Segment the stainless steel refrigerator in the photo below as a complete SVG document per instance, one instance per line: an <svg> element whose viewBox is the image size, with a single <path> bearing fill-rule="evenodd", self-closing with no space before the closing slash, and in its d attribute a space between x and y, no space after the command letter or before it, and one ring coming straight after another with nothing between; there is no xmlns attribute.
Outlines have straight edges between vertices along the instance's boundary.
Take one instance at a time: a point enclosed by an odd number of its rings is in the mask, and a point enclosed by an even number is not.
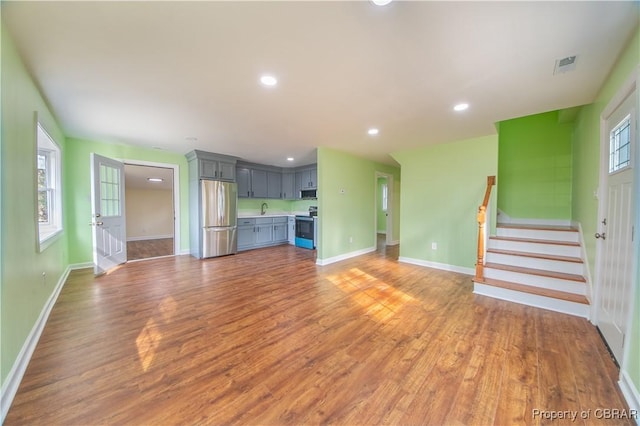
<svg viewBox="0 0 640 426"><path fill-rule="evenodd" d="M203 258L232 254L237 252L237 183L202 179L201 184L201 196L202 250Z"/></svg>

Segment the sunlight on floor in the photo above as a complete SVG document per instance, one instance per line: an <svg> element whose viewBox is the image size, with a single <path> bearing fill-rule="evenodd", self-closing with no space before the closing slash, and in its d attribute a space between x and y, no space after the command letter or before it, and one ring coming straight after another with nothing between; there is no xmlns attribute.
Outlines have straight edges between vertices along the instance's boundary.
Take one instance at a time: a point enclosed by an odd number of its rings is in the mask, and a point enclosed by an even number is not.
<svg viewBox="0 0 640 426"><path fill-rule="evenodd" d="M149 368L154 359L163 336L158 323L151 317L136 339L136 343L141 364L145 373ZM170 322L177 312L177 302L171 297L165 297L157 307L158 315L154 315L159 322L166 323Z"/></svg>
<svg viewBox="0 0 640 426"><path fill-rule="evenodd" d="M344 292L350 295L353 300L365 309L365 315L372 317L381 322L385 322L390 319L405 306L409 304L415 304L416 300L409 295L380 280L375 277L364 272L358 268L352 268L346 272L336 275L332 275L328 277L331 282Z"/></svg>

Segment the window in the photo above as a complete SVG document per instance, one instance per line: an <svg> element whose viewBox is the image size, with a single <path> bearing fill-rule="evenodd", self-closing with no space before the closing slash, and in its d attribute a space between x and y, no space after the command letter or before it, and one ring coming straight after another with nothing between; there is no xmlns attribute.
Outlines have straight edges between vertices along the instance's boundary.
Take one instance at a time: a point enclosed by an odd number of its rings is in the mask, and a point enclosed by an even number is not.
<svg viewBox="0 0 640 426"><path fill-rule="evenodd" d="M631 154L630 150L631 144L631 130L630 126L631 122L631 116L629 115L619 123L610 133L610 150L609 173L613 173L630 166Z"/></svg>
<svg viewBox="0 0 640 426"><path fill-rule="evenodd" d="M58 146L38 122L37 129L36 179L37 183L37 215L39 251L44 250L53 239L57 235L62 231L62 209L61 186L61 152Z"/></svg>

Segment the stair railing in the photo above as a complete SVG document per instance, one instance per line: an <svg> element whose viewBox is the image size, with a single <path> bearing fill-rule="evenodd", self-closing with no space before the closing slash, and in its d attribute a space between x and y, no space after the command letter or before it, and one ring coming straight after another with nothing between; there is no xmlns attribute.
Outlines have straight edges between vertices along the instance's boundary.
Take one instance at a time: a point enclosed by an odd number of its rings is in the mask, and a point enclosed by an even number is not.
<svg viewBox="0 0 640 426"><path fill-rule="evenodd" d="M483 202L479 207L477 216L478 228L477 260L475 272L475 280L482 280L484 277L484 268L485 246L485 237L486 213L491 193L492 188L495 184L495 176L487 176L487 186Z"/></svg>

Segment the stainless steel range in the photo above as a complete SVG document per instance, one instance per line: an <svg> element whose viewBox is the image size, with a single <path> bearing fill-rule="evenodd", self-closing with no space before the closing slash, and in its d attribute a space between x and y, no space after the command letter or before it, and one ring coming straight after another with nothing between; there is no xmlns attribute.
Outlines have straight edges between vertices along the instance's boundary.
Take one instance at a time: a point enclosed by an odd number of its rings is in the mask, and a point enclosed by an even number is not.
<svg viewBox="0 0 640 426"><path fill-rule="evenodd" d="M309 249L314 249L316 245L315 240L316 235L315 230L315 222L314 218L316 218L318 213L317 206L309 206L309 215L296 215L295 220L296 220L295 231L295 244L297 247L301 247Z"/></svg>

